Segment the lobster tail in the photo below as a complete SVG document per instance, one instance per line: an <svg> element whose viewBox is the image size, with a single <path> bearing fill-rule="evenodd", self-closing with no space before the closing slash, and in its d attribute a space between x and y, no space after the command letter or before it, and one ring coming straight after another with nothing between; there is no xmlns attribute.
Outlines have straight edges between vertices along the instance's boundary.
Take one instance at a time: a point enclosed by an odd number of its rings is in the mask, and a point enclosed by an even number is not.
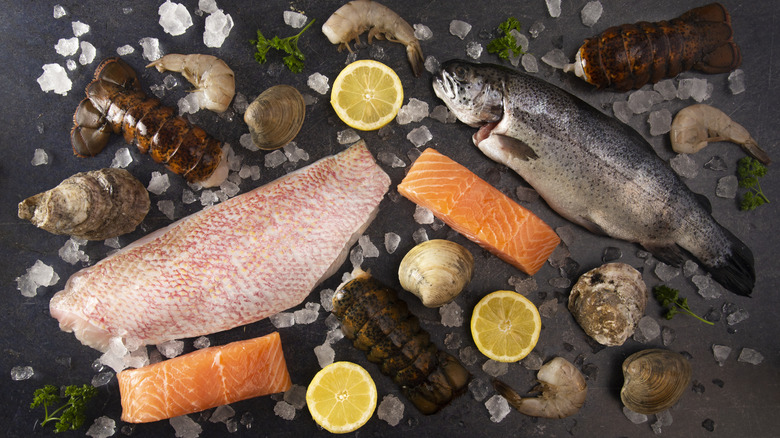
<svg viewBox="0 0 780 438"><path fill-rule="evenodd" d="M227 173L220 142L209 135L203 129L176 115L173 108L163 106L159 99L146 95L142 90L135 71L120 58L109 58L101 63L96 72L95 78L86 88L87 98L80 103L74 115L74 126L71 132L71 141L75 154L82 157L94 156L106 146L111 133L122 134L127 143L136 145L141 153L148 154L156 161L164 164L172 171L183 176L190 182L200 182L207 186L220 185ZM221 164L223 169L217 172Z"/></svg>
<svg viewBox="0 0 780 438"><path fill-rule="evenodd" d="M613 87L621 91L640 88L647 83L654 83L664 78L672 78L684 71L692 69L711 74L728 72L741 65L741 54L734 40L729 15L725 8L718 3L708 5L693 9L670 21L651 22L641 22L612 27L594 37L586 39L577 54L577 64L574 68L585 80L601 88Z"/></svg>

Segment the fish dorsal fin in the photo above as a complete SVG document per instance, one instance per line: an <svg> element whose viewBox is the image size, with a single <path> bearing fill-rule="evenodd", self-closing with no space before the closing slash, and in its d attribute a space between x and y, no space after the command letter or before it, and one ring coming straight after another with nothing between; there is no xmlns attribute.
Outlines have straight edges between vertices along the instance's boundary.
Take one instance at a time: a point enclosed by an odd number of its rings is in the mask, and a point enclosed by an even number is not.
<svg viewBox="0 0 780 438"><path fill-rule="evenodd" d="M642 243L643 247L659 260L669 265L679 267L685 259L679 246L673 244L664 246L662 245L646 244Z"/></svg>
<svg viewBox="0 0 780 438"><path fill-rule="evenodd" d="M500 146L508 151L509 155L517 158L521 160L526 161L539 158L535 151L528 145L524 142L515 138L499 134L491 134L490 137L500 145Z"/></svg>

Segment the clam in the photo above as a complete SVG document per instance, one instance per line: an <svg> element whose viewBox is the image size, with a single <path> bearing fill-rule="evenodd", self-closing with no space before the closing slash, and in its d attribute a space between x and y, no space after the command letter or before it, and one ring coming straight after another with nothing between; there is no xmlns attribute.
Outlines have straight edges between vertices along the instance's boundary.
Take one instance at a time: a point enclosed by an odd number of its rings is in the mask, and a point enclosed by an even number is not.
<svg viewBox="0 0 780 438"><path fill-rule="evenodd" d="M663 411L673 406L682 396L687 389L691 379L691 366L687 359L677 353L668 350L658 349L647 349L633 354L626 359L622 366L624 378L624 383L620 393L623 404L632 411L643 414L652 414Z"/></svg>
<svg viewBox="0 0 780 438"><path fill-rule="evenodd" d="M638 323L644 314L647 302L647 288L640 273L629 265L621 263L608 263L589 271L581 276L572 289L568 302L568 308L579 324L588 335L601 344L607 346L621 345L633 334Z"/></svg>
<svg viewBox="0 0 780 438"><path fill-rule="evenodd" d="M90 240L103 240L133 231L141 222L149 211L150 205L149 195L144 185L124 169L107 168L93 171L78 173L66 179L54 188L27 198L18 205L18 218L28 220L36 226L52 233L69 235Z"/></svg>
<svg viewBox="0 0 780 438"><path fill-rule="evenodd" d="M247 108L244 115L244 120L249 128L253 143L259 148L265 150L272 150L283 146L295 138L302 126L305 115L305 103L303 98L296 88L286 85L276 85L267 89L256 98Z"/></svg>
<svg viewBox="0 0 780 438"><path fill-rule="evenodd" d="M454 242L438 239L434 239L417 245L405 255L399 267L399 278L401 286L421 299L424 305L428 307L438 307L451 301L461 292L471 279L474 266L474 259L471 253L462 246Z"/></svg>

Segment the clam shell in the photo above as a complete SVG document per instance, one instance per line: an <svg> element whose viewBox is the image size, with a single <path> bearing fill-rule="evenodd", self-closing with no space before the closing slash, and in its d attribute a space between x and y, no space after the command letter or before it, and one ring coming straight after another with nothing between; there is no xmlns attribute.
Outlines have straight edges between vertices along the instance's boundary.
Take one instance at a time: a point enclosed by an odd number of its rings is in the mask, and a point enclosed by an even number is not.
<svg viewBox="0 0 780 438"><path fill-rule="evenodd" d="M588 335L601 344L607 346L622 345L634 332L639 320L643 317L647 302L647 288L640 273L629 265L621 263L607 263L582 275L572 289L568 302L568 308L579 324Z"/></svg>
<svg viewBox="0 0 780 438"><path fill-rule="evenodd" d="M296 88L286 85L277 85L269 88L262 93L248 106L243 118L249 128L253 143L259 148L265 150L272 150L283 146L295 138L302 126L305 116L305 103L303 98Z"/></svg>
<svg viewBox="0 0 780 438"><path fill-rule="evenodd" d="M682 396L688 388L691 378L691 366L687 359L679 354L668 350L658 349L647 349L633 354L626 359L622 366L624 378L624 384L620 393L622 402L626 407L635 412L648 415L663 411L673 406Z"/></svg>
<svg viewBox="0 0 780 438"><path fill-rule="evenodd" d="M149 195L144 185L124 169L106 168L93 171L78 173L68 178L54 188L26 199L17 205L19 218L28 220L36 226L52 233L69 235L90 240L103 240L133 231L148 213L150 205Z"/></svg>
<svg viewBox="0 0 780 438"><path fill-rule="evenodd" d="M474 259L471 253L462 246L454 242L438 239L434 239L422 243L416 246L405 255L399 267L399 279L402 287L420 298L426 307L437 307L452 301L470 281L473 273Z"/></svg>

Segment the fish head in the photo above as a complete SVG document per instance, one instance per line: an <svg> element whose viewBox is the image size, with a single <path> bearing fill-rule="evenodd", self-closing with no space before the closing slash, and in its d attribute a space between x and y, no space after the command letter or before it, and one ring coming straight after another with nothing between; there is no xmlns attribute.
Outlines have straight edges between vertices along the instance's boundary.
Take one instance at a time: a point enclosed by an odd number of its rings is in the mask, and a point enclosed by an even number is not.
<svg viewBox="0 0 780 438"><path fill-rule="evenodd" d="M433 88L435 93L446 105L461 122L473 127L477 127L487 123L497 122L503 117L504 109L503 97L504 91L502 70L493 68L496 66L488 66L457 60L450 60L441 65L441 70L433 77Z"/></svg>

